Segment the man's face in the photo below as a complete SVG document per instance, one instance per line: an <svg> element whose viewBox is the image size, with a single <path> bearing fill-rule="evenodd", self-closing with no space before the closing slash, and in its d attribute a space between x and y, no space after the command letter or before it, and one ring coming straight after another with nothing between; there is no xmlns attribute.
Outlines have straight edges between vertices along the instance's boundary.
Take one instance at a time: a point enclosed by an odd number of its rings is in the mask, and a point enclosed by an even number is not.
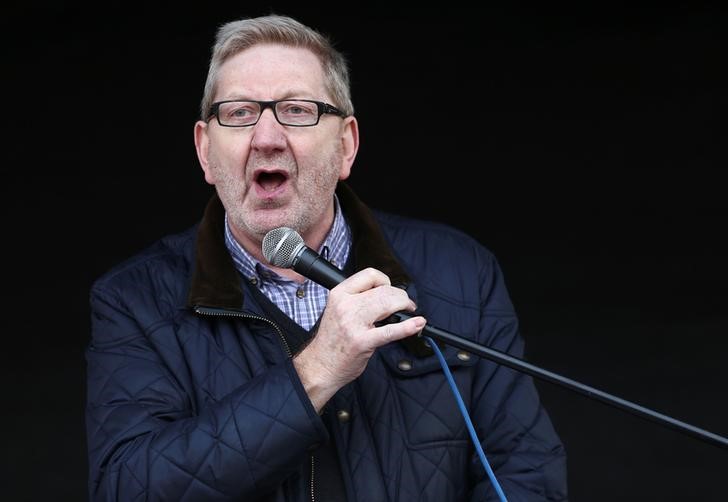
<svg viewBox="0 0 728 502"><path fill-rule="evenodd" d="M358 144L356 123L353 117L344 119L325 113L315 127L291 127L278 124L271 109L266 109L255 126L240 128L222 127L214 118L208 122L198 122L195 127L195 138L198 154L207 182L214 185L226 209L235 237L244 245L257 246L268 231L279 226L289 226L304 236L325 234L333 220L333 194L337 181L348 178ZM230 58L221 66L214 101L245 99L262 101L292 98L309 99L331 103L331 99L325 88L322 67L316 56L306 49L267 44L254 46Z"/></svg>

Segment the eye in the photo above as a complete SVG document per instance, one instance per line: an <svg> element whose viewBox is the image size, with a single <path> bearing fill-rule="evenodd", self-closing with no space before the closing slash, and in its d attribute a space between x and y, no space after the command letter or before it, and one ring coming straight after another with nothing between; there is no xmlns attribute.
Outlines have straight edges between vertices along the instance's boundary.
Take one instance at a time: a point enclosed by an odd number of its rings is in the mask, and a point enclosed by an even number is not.
<svg viewBox="0 0 728 502"><path fill-rule="evenodd" d="M257 120L260 114L260 108L258 103L249 101L232 101L219 104L218 117L221 124L233 126L245 126L254 124Z"/></svg>
<svg viewBox="0 0 728 502"><path fill-rule="evenodd" d="M299 101L284 101L279 104L278 112L287 116L306 116L317 115L317 111L318 109L315 103L311 103Z"/></svg>
<svg viewBox="0 0 728 502"><path fill-rule="evenodd" d="M226 111L225 115L231 118L242 119L257 115L257 107L250 104L236 103L229 103L230 107Z"/></svg>

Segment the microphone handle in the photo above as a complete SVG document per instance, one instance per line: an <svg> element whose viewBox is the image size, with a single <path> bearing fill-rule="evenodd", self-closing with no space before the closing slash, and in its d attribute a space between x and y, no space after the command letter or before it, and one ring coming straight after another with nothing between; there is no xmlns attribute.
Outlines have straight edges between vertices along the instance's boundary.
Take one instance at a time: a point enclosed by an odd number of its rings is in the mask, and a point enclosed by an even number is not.
<svg viewBox="0 0 728 502"><path fill-rule="evenodd" d="M296 272L330 290L347 278L342 271L337 268L319 254L308 247L304 246L294 259L292 267Z"/></svg>

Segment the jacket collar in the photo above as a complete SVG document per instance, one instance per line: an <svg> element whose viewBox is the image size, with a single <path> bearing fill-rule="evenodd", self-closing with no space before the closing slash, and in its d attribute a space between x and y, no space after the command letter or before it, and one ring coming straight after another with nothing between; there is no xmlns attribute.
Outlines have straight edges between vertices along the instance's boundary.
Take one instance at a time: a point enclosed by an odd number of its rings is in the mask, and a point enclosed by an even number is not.
<svg viewBox="0 0 728 502"><path fill-rule="evenodd" d="M236 310L243 309L244 293L241 280L224 241L225 210L216 192L208 203L198 229L194 267L188 297L188 306L200 306ZM394 285L407 285L411 280L395 257L371 211L354 193L348 185L341 181L337 187L337 194L343 211L352 232L352 253L354 272L371 266L387 274Z"/></svg>
<svg viewBox="0 0 728 502"><path fill-rule="evenodd" d="M188 307L207 307L238 311L243 310L244 300L244 292L240 278L224 240L225 210L216 192L208 203L198 229L194 265L188 299ZM416 292L411 284L411 280L395 256L370 209L363 203L345 183L340 182L337 187L337 193L343 212L352 232L352 255L354 272L369 267L376 268L389 276L392 284L405 287L412 298L416 301ZM429 357L434 353L424 339L419 337L408 337L399 342L411 353L419 357Z"/></svg>

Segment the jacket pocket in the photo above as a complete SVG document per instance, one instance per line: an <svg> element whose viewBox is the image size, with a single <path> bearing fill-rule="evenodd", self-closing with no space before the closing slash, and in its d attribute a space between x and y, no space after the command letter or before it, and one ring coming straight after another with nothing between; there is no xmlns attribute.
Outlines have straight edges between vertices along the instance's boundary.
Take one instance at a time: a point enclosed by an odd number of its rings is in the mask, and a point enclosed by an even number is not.
<svg viewBox="0 0 728 502"><path fill-rule="evenodd" d="M381 355L391 376L390 381L399 416L409 444L411 448L434 446L444 443L450 443L454 446L464 444L469 441L469 434L455 397L440 363L436 356L418 357L400 347L390 347L386 350L382 350ZM476 356L452 347L446 347L441 349L455 381L456 386L467 408L469 408L474 367Z"/></svg>

